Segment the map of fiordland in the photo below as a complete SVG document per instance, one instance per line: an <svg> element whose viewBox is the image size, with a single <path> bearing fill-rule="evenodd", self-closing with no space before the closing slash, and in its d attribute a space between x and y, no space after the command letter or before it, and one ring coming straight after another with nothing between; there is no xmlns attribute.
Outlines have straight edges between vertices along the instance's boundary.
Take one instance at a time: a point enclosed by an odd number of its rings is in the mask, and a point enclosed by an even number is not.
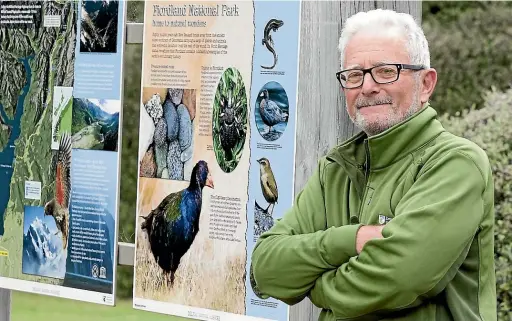
<svg viewBox="0 0 512 321"><path fill-rule="evenodd" d="M22 274L22 256L24 240L26 244L29 234L25 235L24 226L42 226L43 215L40 209L41 217L34 217L33 222L23 222L25 209L36 207L42 209L55 195L55 167L59 138L64 131L71 131L72 88L74 79L74 69L77 23L77 3L70 1L14 1L0 5L5 7L11 5L10 10L16 10L13 3L20 8L30 8L32 24L1 24L0 30L0 183L0 252L4 253L0 258L0 276L30 280L40 280L40 276ZM48 245L36 237L30 239L34 246L39 246L48 257ZM59 279L43 281L47 283L56 283ZM55 230L55 223L48 221L54 224L50 229Z"/></svg>

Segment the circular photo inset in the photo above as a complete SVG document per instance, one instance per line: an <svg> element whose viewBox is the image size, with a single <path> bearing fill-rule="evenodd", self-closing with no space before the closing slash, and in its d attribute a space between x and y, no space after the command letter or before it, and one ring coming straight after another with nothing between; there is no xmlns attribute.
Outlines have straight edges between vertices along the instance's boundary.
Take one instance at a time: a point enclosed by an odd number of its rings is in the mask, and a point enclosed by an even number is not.
<svg viewBox="0 0 512 321"><path fill-rule="evenodd" d="M247 122L248 108L246 90L241 74L237 69L232 67L225 70L218 83L213 105L212 129L213 143L213 147L217 162L222 170L227 173L231 172L236 168L243 153L247 131Z"/></svg>
<svg viewBox="0 0 512 321"><path fill-rule="evenodd" d="M265 84L260 90L257 97L255 105L255 123L260 134L266 141L274 141L281 137L287 127L289 115L289 104L287 95L283 87L278 82L272 81Z"/></svg>

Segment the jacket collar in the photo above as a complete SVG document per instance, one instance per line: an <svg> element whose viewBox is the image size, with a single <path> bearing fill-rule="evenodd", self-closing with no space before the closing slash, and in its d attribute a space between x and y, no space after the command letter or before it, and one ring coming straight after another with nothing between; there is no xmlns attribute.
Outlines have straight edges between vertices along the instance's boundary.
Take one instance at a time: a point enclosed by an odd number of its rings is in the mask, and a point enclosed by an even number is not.
<svg viewBox="0 0 512 321"><path fill-rule="evenodd" d="M369 170L382 168L388 166L404 157L428 142L445 130L437 118L437 112L427 103L424 107L412 116L381 133L377 135L368 137L366 133L361 132L350 138L338 146L334 148L328 153L327 157L335 161L346 168L348 164L361 168L366 167L369 162Z"/></svg>

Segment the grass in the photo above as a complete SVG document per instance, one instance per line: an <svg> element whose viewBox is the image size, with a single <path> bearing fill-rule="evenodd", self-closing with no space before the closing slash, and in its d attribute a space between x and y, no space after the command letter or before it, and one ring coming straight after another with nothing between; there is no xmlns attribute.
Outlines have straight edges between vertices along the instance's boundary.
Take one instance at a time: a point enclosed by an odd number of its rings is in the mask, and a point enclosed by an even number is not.
<svg viewBox="0 0 512 321"><path fill-rule="evenodd" d="M70 320L77 321L87 321L91 320L98 321L124 321L147 320L158 321L162 320L171 321L189 321L191 319L137 310L132 308L132 302L128 300L118 300L115 307L105 306L84 302L22 292L12 291L11 321L22 321L39 320L66 321Z"/></svg>
<svg viewBox="0 0 512 321"><path fill-rule="evenodd" d="M176 275L174 286L170 287L166 283L160 268L156 263L150 251L148 241L139 233L139 239L137 245L136 292L138 296L149 299L166 302L239 314L245 314L245 293L244 262L241 257L229 258L225 261L212 263L214 259L213 241L201 240L202 246L192 246L190 251L183 258Z"/></svg>

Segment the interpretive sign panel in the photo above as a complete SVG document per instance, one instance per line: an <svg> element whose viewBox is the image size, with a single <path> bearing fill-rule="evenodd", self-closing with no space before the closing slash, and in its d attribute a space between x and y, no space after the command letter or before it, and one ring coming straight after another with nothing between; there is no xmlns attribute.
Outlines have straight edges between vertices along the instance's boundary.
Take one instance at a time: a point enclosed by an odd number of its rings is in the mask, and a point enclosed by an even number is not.
<svg viewBox="0 0 512 321"><path fill-rule="evenodd" d="M300 1L201 1L145 1L144 33L140 123L134 302L135 308L204 320L288 320L288 306L276 300L260 297L250 279L251 255L258 237L270 228L293 202L298 61L300 14Z"/></svg>
<svg viewBox="0 0 512 321"><path fill-rule="evenodd" d="M124 45L125 1L0 1L0 182L0 287L111 305L114 301L116 267L120 154L119 145L121 133L122 65Z"/></svg>

